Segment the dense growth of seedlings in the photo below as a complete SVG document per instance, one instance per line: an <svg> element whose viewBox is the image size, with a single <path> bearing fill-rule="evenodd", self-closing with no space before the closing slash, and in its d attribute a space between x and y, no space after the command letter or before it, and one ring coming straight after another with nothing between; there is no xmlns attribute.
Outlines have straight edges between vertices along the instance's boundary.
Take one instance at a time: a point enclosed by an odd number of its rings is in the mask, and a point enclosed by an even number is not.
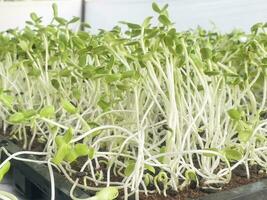
<svg viewBox="0 0 267 200"><path fill-rule="evenodd" d="M165 194L170 189L180 191L193 182L199 187L215 188L230 181L232 170L241 165L245 166L249 178L249 167L257 163L264 171L267 166L267 121L266 116L267 80L267 45L266 24L259 23L253 26L250 33L235 31L227 35L199 28L193 31L177 32L168 17L167 6L160 8L154 3L153 8L158 14L158 26L151 25L151 17L146 18L141 25L122 22L126 29L119 26L110 31L101 30L96 36L87 31L89 24L82 24L84 31L72 31L68 27L80 19L74 18L69 21L58 17L56 5L53 6L54 18L49 26L42 25L40 17L33 13L24 30L10 30L0 33L0 115L2 122L2 135L9 137L21 144L24 150L11 155L1 146L2 153L7 154L8 158L0 164L0 180L8 170L12 159L49 165L51 180L51 199L55 199L53 171L60 171L73 185L70 194L73 199L80 200L74 196L74 190L78 187L91 191L99 191L96 196L88 199L103 200L115 199L119 193L126 199L133 194L138 200L140 192ZM19 157L26 154L36 155L35 160Z"/></svg>

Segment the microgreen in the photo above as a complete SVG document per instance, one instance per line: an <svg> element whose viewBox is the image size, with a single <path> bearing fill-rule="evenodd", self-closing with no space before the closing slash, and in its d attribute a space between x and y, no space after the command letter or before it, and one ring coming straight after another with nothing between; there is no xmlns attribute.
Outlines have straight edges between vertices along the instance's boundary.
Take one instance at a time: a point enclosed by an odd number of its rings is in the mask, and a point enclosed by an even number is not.
<svg viewBox="0 0 267 200"><path fill-rule="evenodd" d="M11 165L12 164L8 161L4 166L0 168L0 182L1 182L6 174L9 170Z"/></svg>
<svg viewBox="0 0 267 200"><path fill-rule="evenodd" d="M26 26L23 30L13 29L0 33L0 114L2 120L3 134L10 134L15 139L23 142L23 148L31 150L35 141L45 143L44 151L51 175L51 166L55 166L71 179L75 173L83 172L84 176L73 180L73 188L78 187L89 190L101 190L91 199L115 199L120 192L127 198L134 193L147 192L152 189L165 195L168 188L180 190L194 182L201 188L200 179L206 180L204 184L229 182L232 172L238 165L255 163L266 169L266 132L267 66L266 24L259 23L252 26L250 34L235 30L230 33L221 33L200 28L194 30L179 32L173 27L173 23L168 13L168 5L161 6L153 3L152 8L157 14L158 23L153 26L152 17L148 17L140 24L122 21L110 31L102 30L95 34L82 30L73 31L69 27L75 23L80 23L77 17L67 20L59 16L56 4L52 6L54 16L50 25L42 25L42 18L33 12ZM0 169L0 175L5 175L8 164ZM121 177L120 183L113 179L112 175ZM82 23L81 27L90 28L90 24ZM106 189L99 189L105 185ZM102 169L103 164L107 169Z"/></svg>
<svg viewBox="0 0 267 200"><path fill-rule="evenodd" d="M95 196L90 198L90 200L112 200L116 199L119 193L117 188L113 187L109 187L105 188L96 193L96 195Z"/></svg>

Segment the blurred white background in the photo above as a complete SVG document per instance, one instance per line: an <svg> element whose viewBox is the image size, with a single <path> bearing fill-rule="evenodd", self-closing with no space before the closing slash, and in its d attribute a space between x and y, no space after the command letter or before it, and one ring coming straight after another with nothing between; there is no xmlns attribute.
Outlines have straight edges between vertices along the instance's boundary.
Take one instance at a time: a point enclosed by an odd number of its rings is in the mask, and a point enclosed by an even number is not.
<svg viewBox="0 0 267 200"><path fill-rule="evenodd" d="M24 0L2 1L0 0L0 31L2 31L11 28L23 28L25 25L25 21L30 20L30 12L35 12L39 16L43 16L42 20L46 24L50 22L53 15L52 5L55 1L58 4L60 17L68 19L72 18L74 16L79 16L80 18L81 12L81 0L60 0L54 1L50 0Z"/></svg>
<svg viewBox="0 0 267 200"><path fill-rule="evenodd" d="M213 28L212 22L222 31L230 31L235 28L240 28L246 31L248 31L253 24L259 22L267 22L267 0L192 0L156 0L160 5L169 4L169 10L172 21L175 22L176 30L186 30L191 28L195 28L199 25L205 28ZM88 0L86 4L86 19L92 26L94 30L99 28L110 29L119 21L123 20L132 22L141 23L145 17L155 15L152 10L151 5L154 0Z"/></svg>
<svg viewBox="0 0 267 200"><path fill-rule="evenodd" d="M175 22L176 30L186 30L191 28L195 28L199 25L205 28L213 28L213 22L220 31L229 31L235 28L240 28L246 31L248 31L253 24L257 22L263 22L267 21L267 0L182 0L155 0L159 5L169 4L169 10L172 21ZM155 15L151 7L153 0L86 0L85 5L85 19L92 26L92 30L95 31L100 28L103 29L110 29L117 24L118 21L128 21L137 23L141 23L145 17ZM70 19L73 16L81 16L81 5L82 0L59 0L55 1L49 0L17 0L10 1L4 0L0 1L0 30L4 30L8 28L23 27L25 21L29 19L30 12L36 12L39 16L43 16L43 20L47 23L51 20L52 12L51 6L53 2L58 2L59 12L62 17Z"/></svg>

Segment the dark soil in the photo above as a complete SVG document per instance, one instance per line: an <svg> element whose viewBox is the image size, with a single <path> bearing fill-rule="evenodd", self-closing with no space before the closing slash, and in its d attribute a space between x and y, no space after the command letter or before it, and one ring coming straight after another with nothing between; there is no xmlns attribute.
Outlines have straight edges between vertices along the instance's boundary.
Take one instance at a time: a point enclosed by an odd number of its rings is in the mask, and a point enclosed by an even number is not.
<svg viewBox="0 0 267 200"><path fill-rule="evenodd" d="M9 126L7 132L6 130L7 134L5 135L1 135L3 133L3 129L4 128L0 127L0 134L2 138L5 139L12 141L15 144L22 148L23 148L23 138L22 140L18 140L14 138L13 139L13 135L9 134L9 130L11 130L11 126ZM30 150L40 152L44 151L46 142L42 143L38 142L38 140L39 136L35 136L35 139L34 139L31 147ZM33 136L32 136L30 131L27 127L26 130L26 135L28 143L26 149L23 150L29 149L29 143L31 140Z"/></svg>
<svg viewBox="0 0 267 200"><path fill-rule="evenodd" d="M179 192L171 190L167 191L167 197L154 193L156 194L151 194L147 196L144 194L140 194L140 200L183 200L192 199L207 195L211 193L212 193L229 190L237 187L251 183L257 182L259 179L266 178L267 174L265 173L258 173L259 171L259 166L255 165L250 167L250 179L247 179L246 174L245 168L242 166L237 167L233 172L231 180L228 184L226 184L219 189L217 190L208 189L196 188L193 189L189 187L184 190Z"/></svg>

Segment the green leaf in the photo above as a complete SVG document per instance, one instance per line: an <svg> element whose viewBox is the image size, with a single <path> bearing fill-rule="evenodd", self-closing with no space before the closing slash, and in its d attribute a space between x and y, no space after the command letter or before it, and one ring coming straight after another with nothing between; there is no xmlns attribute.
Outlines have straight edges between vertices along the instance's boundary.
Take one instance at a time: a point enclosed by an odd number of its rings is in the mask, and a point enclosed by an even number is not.
<svg viewBox="0 0 267 200"><path fill-rule="evenodd" d="M171 22L167 16L165 15L160 15L158 18L159 22L166 26L170 25L171 23Z"/></svg>
<svg viewBox="0 0 267 200"><path fill-rule="evenodd" d="M128 26L128 28L133 29L141 29L141 26L138 24L131 23L122 21L119 23L124 24Z"/></svg>
<svg viewBox="0 0 267 200"><path fill-rule="evenodd" d="M88 156L90 159L93 159L95 154L95 149L93 147L89 147Z"/></svg>
<svg viewBox="0 0 267 200"><path fill-rule="evenodd" d="M81 90L80 92L79 88L73 88L72 93L73 91L73 97L77 99L78 100L80 100L81 96Z"/></svg>
<svg viewBox="0 0 267 200"><path fill-rule="evenodd" d="M4 163L4 166L0 168L0 182L1 182L6 174L9 170L11 166L11 164L9 160L5 165Z"/></svg>
<svg viewBox="0 0 267 200"><path fill-rule="evenodd" d="M79 65L81 66L85 66L87 61L87 54L83 54L79 56Z"/></svg>
<svg viewBox="0 0 267 200"><path fill-rule="evenodd" d="M201 61L200 57L193 54L192 55L192 59L193 61L196 65L197 66L200 68L204 68L204 64L202 60Z"/></svg>
<svg viewBox="0 0 267 200"><path fill-rule="evenodd" d="M229 109L227 112L230 118L234 120L240 120L242 116L240 111L237 109L236 109L232 108L234 109Z"/></svg>
<svg viewBox="0 0 267 200"><path fill-rule="evenodd" d="M24 116L25 119L29 119L37 114L36 110L32 109L28 109L30 110L26 110L22 112Z"/></svg>
<svg viewBox="0 0 267 200"><path fill-rule="evenodd" d="M64 160L70 163L71 163L77 159L78 157L78 156L75 151L71 150L68 155L65 156Z"/></svg>
<svg viewBox="0 0 267 200"><path fill-rule="evenodd" d="M97 105L104 111L108 111L110 107L110 104L102 98L98 101Z"/></svg>
<svg viewBox="0 0 267 200"><path fill-rule="evenodd" d="M204 60L210 59L212 56L212 50L209 48L201 48L200 51L201 55Z"/></svg>
<svg viewBox="0 0 267 200"><path fill-rule="evenodd" d="M151 17L147 17L143 22L142 27L146 28L150 26L151 20L153 17L149 16Z"/></svg>
<svg viewBox="0 0 267 200"><path fill-rule="evenodd" d="M152 176L148 173L147 172L144 176L144 182L147 187L153 180L153 176Z"/></svg>
<svg viewBox="0 0 267 200"><path fill-rule="evenodd" d="M41 75L41 71L40 70L33 67L32 66L27 74L30 76L35 77L39 77Z"/></svg>
<svg viewBox="0 0 267 200"><path fill-rule="evenodd" d="M58 7L56 3L53 3L52 5L54 18L57 17L58 17Z"/></svg>
<svg viewBox="0 0 267 200"><path fill-rule="evenodd" d="M168 180L168 176L167 176L166 172L162 171L154 178L159 182L161 182L167 184Z"/></svg>
<svg viewBox="0 0 267 200"><path fill-rule="evenodd" d="M160 13L161 11L161 10L158 5L154 2L152 4L152 8L155 12Z"/></svg>
<svg viewBox="0 0 267 200"><path fill-rule="evenodd" d="M255 135L256 141L261 143L265 142L267 138L263 135L258 133L256 134Z"/></svg>
<svg viewBox="0 0 267 200"><path fill-rule="evenodd" d="M150 52L149 52L145 54L141 56L140 55L140 60L144 62L151 61L151 60L153 57L152 53Z"/></svg>
<svg viewBox="0 0 267 200"><path fill-rule="evenodd" d="M60 146L53 159L52 158L52 162L53 162L57 165L59 165L70 152L71 148L70 145L66 144L62 144L64 145Z"/></svg>
<svg viewBox="0 0 267 200"><path fill-rule="evenodd" d="M50 105L51 106L46 106L41 109L39 113L41 117L47 118L51 118L55 116L55 110L54 106Z"/></svg>
<svg viewBox="0 0 267 200"><path fill-rule="evenodd" d="M29 49L29 43L27 41L21 40L18 44L20 48L24 51L28 51Z"/></svg>
<svg viewBox="0 0 267 200"><path fill-rule="evenodd" d="M220 72L215 70L205 70L204 73L205 74L208 76L215 76L220 74Z"/></svg>
<svg viewBox="0 0 267 200"><path fill-rule="evenodd" d="M62 100L61 103L62 106L68 113L73 114L77 113L77 109L73 104L66 100Z"/></svg>
<svg viewBox="0 0 267 200"><path fill-rule="evenodd" d="M97 54L102 54L106 51L106 47L102 46L96 46L98 47L94 47L92 50L92 53Z"/></svg>
<svg viewBox="0 0 267 200"><path fill-rule="evenodd" d="M179 43L177 44L176 45L176 53L178 54L182 54L184 50L183 47L183 45Z"/></svg>
<svg viewBox="0 0 267 200"><path fill-rule="evenodd" d="M192 181L197 181L197 177L194 171L190 170L188 170L185 172L185 176L187 180Z"/></svg>
<svg viewBox="0 0 267 200"><path fill-rule="evenodd" d="M166 14L167 12L168 4L165 4L161 10L161 14L162 13Z"/></svg>
<svg viewBox="0 0 267 200"><path fill-rule="evenodd" d="M120 80L121 78L121 74L107 74L109 75L105 75L105 79L107 82L108 83L109 83Z"/></svg>
<svg viewBox="0 0 267 200"><path fill-rule="evenodd" d="M31 19L35 22L38 21L39 18L38 17L36 13L32 12L30 15Z"/></svg>
<svg viewBox="0 0 267 200"><path fill-rule="evenodd" d="M60 148L63 144L67 144L66 143L64 140L63 136L59 136L61 135L57 136L56 136L55 140L57 147L58 148Z"/></svg>
<svg viewBox="0 0 267 200"><path fill-rule="evenodd" d="M164 37L164 41L167 47L171 48L172 47L174 42L174 38L170 36L169 37L168 35Z"/></svg>
<svg viewBox="0 0 267 200"><path fill-rule="evenodd" d="M203 91L204 89L205 88L201 85L197 85L197 90L199 91Z"/></svg>
<svg viewBox="0 0 267 200"><path fill-rule="evenodd" d="M267 65L267 57L265 57L261 60L262 64Z"/></svg>
<svg viewBox="0 0 267 200"><path fill-rule="evenodd" d="M227 149L224 149L224 153L227 159L231 161L234 161L232 160L236 161L240 160L242 158L242 154L237 150L229 148L225 148Z"/></svg>
<svg viewBox="0 0 267 200"><path fill-rule="evenodd" d="M246 143L251 137L253 133L253 128L247 123L243 121L239 121L237 127L238 137L240 141Z"/></svg>
<svg viewBox="0 0 267 200"><path fill-rule="evenodd" d="M7 95L3 93L4 94L0 94L0 102L1 102L6 106L11 109L13 107L13 103L14 99L12 96Z"/></svg>
<svg viewBox="0 0 267 200"><path fill-rule="evenodd" d="M252 135L253 131L251 130L241 130L239 131L238 132L238 137L240 141L245 143L248 142Z"/></svg>
<svg viewBox="0 0 267 200"><path fill-rule="evenodd" d="M59 80L53 79L51 81L52 86L56 89L59 89L60 85L61 84L57 81Z"/></svg>
<svg viewBox="0 0 267 200"><path fill-rule="evenodd" d="M145 169L146 169L154 174L155 174L155 168L152 166L146 164L144 165Z"/></svg>
<svg viewBox="0 0 267 200"><path fill-rule="evenodd" d="M64 135L63 138L66 143L69 143L71 140L73 136L73 129L71 128L69 128Z"/></svg>
<svg viewBox="0 0 267 200"><path fill-rule="evenodd" d="M88 28L88 29L91 28L90 24L86 23L87 22L82 22L81 24L81 28L85 28L83 29Z"/></svg>
<svg viewBox="0 0 267 200"><path fill-rule="evenodd" d="M85 41L85 40L89 40L91 37L91 36L88 32L84 31L79 31L77 34L78 37Z"/></svg>
<svg viewBox="0 0 267 200"><path fill-rule="evenodd" d="M119 192L117 188L115 187L108 187L101 189L99 192L98 191L94 197L92 197L92 199L97 200L113 200L117 198L119 194Z"/></svg>
<svg viewBox="0 0 267 200"><path fill-rule="evenodd" d="M129 78L138 79L140 77L138 73L136 72L138 71L132 70L128 70L130 71L126 71L122 73L121 78L125 79L123 78Z"/></svg>
<svg viewBox="0 0 267 200"><path fill-rule="evenodd" d="M127 176L127 177L131 175L134 170L135 166L135 161L131 160L132 161L128 161L128 163L124 171L125 176Z"/></svg>
<svg viewBox="0 0 267 200"><path fill-rule="evenodd" d="M75 45L81 49L85 47L85 42L81 39L80 38L75 36L76 37L72 37L72 40Z"/></svg>
<svg viewBox="0 0 267 200"><path fill-rule="evenodd" d="M76 144L74 148L75 151L78 156L84 156L88 154L89 153L89 149L87 145L85 144L84 144L78 143L80 144Z"/></svg>
<svg viewBox="0 0 267 200"><path fill-rule="evenodd" d="M23 113L22 112L18 112L9 116L8 121L12 123L20 123L25 121L25 118Z"/></svg>
<svg viewBox="0 0 267 200"><path fill-rule="evenodd" d="M71 70L66 68L61 70L58 72L58 74L59 76L64 77L69 77L71 74Z"/></svg>
<svg viewBox="0 0 267 200"><path fill-rule="evenodd" d="M67 24L67 20L66 20L63 18L59 17L55 17L55 20L61 25L66 25Z"/></svg>
<svg viewBox="0 0 267 200"><path fill-rule="evenodd" d="M25 21L26 24L30 25L34 25L35 24L31 21Z"/></svg>
<svg viewBox="0 0 267 200"><path fill-rule="evenodd" d="M69 24L74 23L80 20L80 18L78 17L74 17L67 23Z"/></svg>
<svg viewBox="0 0 267 200"><path fill-rule="evenodd" d="M162 146L160 149L160 154L161 154L165 153L167 148L165 147L167 146ZM164 161L164 156L158 158L159 160L159 162L163 163Z"/></svg>
<svg viewBox="0 0 267 200"><path fill-rule="evenodd" d="M258 30L258 29L262 28L264 24L262 23L258 23L254 24L251 28L251 32L257 32Z"/></svg>

